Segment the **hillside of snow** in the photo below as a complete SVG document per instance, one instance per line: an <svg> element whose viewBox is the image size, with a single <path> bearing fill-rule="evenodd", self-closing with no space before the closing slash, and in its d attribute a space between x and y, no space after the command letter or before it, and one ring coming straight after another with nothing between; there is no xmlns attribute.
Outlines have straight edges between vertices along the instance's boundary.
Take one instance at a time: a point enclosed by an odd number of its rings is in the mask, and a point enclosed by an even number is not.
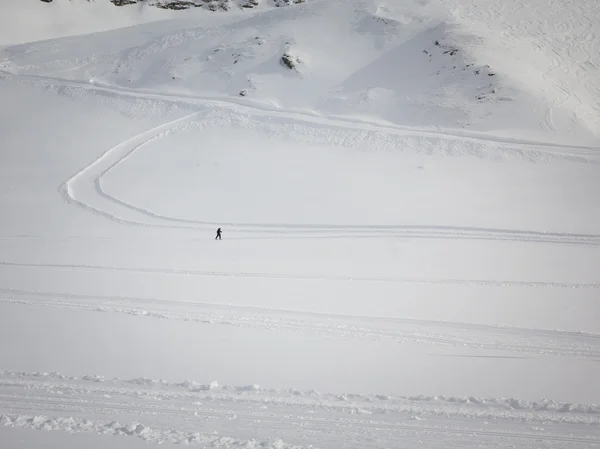
<svg viewBox="0 0 600 449"><path fill-rule="evenodd" d="M574 4L569 13L556 14L541 1L522 11L518 3L489 1L468 7L463 1L433 2L382 3L370 0L316 1L280 8L264 3L252 11L242 8L212 13L205 10L180 11L175 21L71 38L60 43L49 41L5 48L0 57L2 71L14 74L43 76L95 84L112 88L154 91L170 95L243 97L245 102L309 114L400 126L421 127L431 130L452 129L468 134L484 132L503 138L520 138L546 142L592 146L598 141L600 117L599 42L594 33L599 24L591 19L576 21L577 17L598 17L598 4L590 0ZM88 4L41 4L58 16L57 26L64 29L59 17L68 16L63 10L101 10L118 22L126 19L156 17L157 9L143 3L115 8L110 2Z"/></svg>
<svg viewBox="0 0 600 449"><path fill-rule="evenodd" d="M0 5L0 448L130 448L184 444L215 448L518 448L587 449L600 446L600 301L600 82L599 5L595 2L424 0L189 1L190 9L170 9L168 0L115 5L110 1L4 1Z"/></svg>

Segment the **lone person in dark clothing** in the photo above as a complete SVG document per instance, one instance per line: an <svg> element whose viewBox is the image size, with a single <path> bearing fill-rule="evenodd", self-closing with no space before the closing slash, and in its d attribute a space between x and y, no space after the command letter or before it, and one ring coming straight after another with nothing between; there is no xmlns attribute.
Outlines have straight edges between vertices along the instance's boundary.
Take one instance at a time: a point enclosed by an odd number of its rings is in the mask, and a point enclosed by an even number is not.
<svg viewBox="0 0 600 449"><path fill-rule="evenodd" d="M218 228L216 232L216 235L215 240L221 240L221 232L222 234L221 228Z"/></svg>

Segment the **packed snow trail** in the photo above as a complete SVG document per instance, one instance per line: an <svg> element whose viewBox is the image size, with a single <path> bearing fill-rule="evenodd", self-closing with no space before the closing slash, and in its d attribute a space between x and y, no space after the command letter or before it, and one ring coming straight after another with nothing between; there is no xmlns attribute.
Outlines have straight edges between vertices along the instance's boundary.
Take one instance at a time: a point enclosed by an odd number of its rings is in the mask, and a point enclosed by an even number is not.
<svg viewBox="0 0 600 449"><path fill-rule="evenodd" d="M143 298L107 297L2 289L0 293L0 303L4 303L94 311L104 313L117 313L157 319L194 322L201 324L233 326L245 328L259 328L271 331L285 330L327 337L373 341L388 341L400 343L416 343L447 347L484 349L492 351L503 351L502 358L514 352L517 357L523 354L544 354L565 357L573 357L595 361L600 360L600 334L555 330L496 326L462 322L424 321L426 320L361 316L327 313L309 313L298 310L288 310L232 306L188 301L165 301Z"/></svg>
<svg viewBox="0 0 600 449"><path fill-rule="evenodd" d="M276 116L293 122L298 121L344 130L357 129L387 134L410 136L437 137L462 143L477 144L494 144L496 152L535 162L556 158L586 163L600 163L600 146L588 146L557 143L550 141L539 141L494 135L489 133L450 128L439 129L431 127L410 126L372 119L367 117L359 119L307 110L297 109L287 109L246 98L239 98L214 94L182 94L130 88L93 81L80 81L57 77L14 73L0 70L0 75L6 79L50 89L65 87L71 95L80 92L87 92L101 96L129 99L133 101L140 99L179 104L186 106L192 105L201 107L206 105L233 111L267 117ZM490 155L483 151L473 151L473 155L484 158ZM158 127L178 123L180 118L170 123ZM188 118L195 116L191 114Z"/></svg>
<svg viewBox="0 0 600 449"><path fill-rule="evenodd" d="M222 386L216 381L206 384L190 381L177 383L141 378L126 380L89 376L75 377L54 373L18 373L0 371L0 424L6 427L19 427L48 430L60 430L73 433L86 432L139 438L152 443L174 443L199 444L209 447L237 447L252 442L263 447L291 448L310 447L379 447L384 446L411 447L415 444L431 444L442 437L446 444L458 444L462 447L504 447L507 443L516 448L561 446L565 448L594 447L600 444L600 405L557 403L550 401L532 403L512 398L402 397L379 394L324 394L314 391L303 392L292 388L283 390L264 389L257 385Z"/></svg>
<svg viewBox="0 0 600 449"><path fill-rule="evenodd" d="M543 232L471 227L467 226L387 225L370 226L366 225L335 225L315 224L311 225L230 223L226 222L202 221L165 216L127 202L106 192L101 179L114 168L148 143L171 134L184 131L192 124L194 119L202 119L204 112L198 112L159 126L132 138L108 150L99 158L76 174L61 186L60 190L65 199L81 207L122 223L128 223L154 227L210 229L220 224L232 228L237 231L243 231L284 234L310 233L326 236L369 236L425 238L455 238L527 241L536 242L596 244L600 243L600 235ZM552 148L544 150L542 144L537 144L535 149L530 150L532 157L546 157L554 155ZM514 142L515 149L507 151L528 152ZM578 155L578 150L573 150L577 156L567 156L577 159L585 156ZM563 148L555 154L559 157L567 151ZM378 133L390 132L390 128L381 128ZM376 132L378 127L369 126L369 132ZM277 117L285 116L285 111L277 111ZM327 124L327 120L316 122L323 126ZM342 122L336 121L332 126L342 126ZM455 137L441 135L444 138L455 139ZM501 152L505 151L501 146L496 149ZM356 125L352 124L352 129L356 129ZM65 82L57 80L53 82Z"/></svg>
<svg viewBox="0 0 600 449"><path fill-rule="evenodd" d="M276 273L217 271L175 269L159 268L136 268L112 266L60 264L27 263L0 261L0 266L78 272L86 271L91 272L106 272L148 274L171 276L224 277L235 278L258 278L306 281L323 281L346 282L356 281L363 282L438 285L452 285L486 287L520 287L570 289L600 289L600 283L576 283L532 281L497 280L467 279L434 279L399 277L369 277L314 274Z"/></svg>

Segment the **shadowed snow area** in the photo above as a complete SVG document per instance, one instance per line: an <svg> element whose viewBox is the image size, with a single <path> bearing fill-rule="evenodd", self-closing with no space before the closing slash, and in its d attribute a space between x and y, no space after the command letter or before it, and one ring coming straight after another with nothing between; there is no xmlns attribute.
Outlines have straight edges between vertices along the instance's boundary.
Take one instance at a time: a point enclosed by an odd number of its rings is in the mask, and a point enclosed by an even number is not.
<svg viewBox="0 0 600 449"><path fill-rule="evenodd" d="M131 448L179 444L218 448L539 448L584 449L600 446L600 249L600 7L596 1L380 1L360 0L144 2L117 7L108 1L4 1L0 6L0 363L0 448Z"/></svg>

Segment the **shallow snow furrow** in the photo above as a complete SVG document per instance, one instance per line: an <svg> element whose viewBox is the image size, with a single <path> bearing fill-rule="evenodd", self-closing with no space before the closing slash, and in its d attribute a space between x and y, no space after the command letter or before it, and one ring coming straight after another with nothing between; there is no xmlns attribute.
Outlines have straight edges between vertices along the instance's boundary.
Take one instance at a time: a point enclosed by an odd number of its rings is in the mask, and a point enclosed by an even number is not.
<svg viewBox="0 0 600 449"><path fill-rule="evenodd" d="M272 413L285 408L286 412L300 415L317 411L339 414L335 419L336 425L351 425L390 428L406 426L393 424L393 415L427 417L457 418L472 420L495 420L594 426L600 424L598 406L552 402L528 404L528 402L512 398L446 398L442 396L430 399L408 398L399 398L380 400L375 396L359 395L313 395L308 399L302 396L298 399L286 392L278 392L256 396L245 395L246 387L232 387L229 393L210 392L206 393L202 390L186 393L143 391L109 388L80 388L57 384L50 386L27 385L28 391L26 396L14 394L15 387L24 387L23 383L0 381L0 388L10 388L14 393L10 395L0 395L0 410L50 412L72 413L89 411L95 414L113 416L118 412L143 415L151 414L178 415L213 418L234 418L258 422L266 420L280 422L295 421ZM294 422L300 422L326 425L327 419L312 420L302 417ZM131 398L127 405L122 399L113 400L111 395ZM46 391L47 396L31 396L32 391ZM56 400L53 395L58 393L68 396ZM202 406L202 401L208 401L211 407ZM175 405L169 406L167 401L177 401ZM83 398L78 400L68 399L76 396ZM386 417L380 420L370 419L375 417ZM234 392L232 388L238 388L240 392Z"/></svg>
<svg viewBox="0 0 600 449"><path fill-rule="evenodd" d="M107 266L84 264L58 264L25 263L0 261L0 266L30 268L82 271L103 271L158 274L166 275L199 276L241 278L268 278L292 280L339 281L376 282L408 283L415 284L426 284L459 285L485 287L521 287L544 288L587 289L600 289L600 283L569 283L534 281L488 280L464 279L427 279L392 277L375 277L345 276L310 274L243 272L234 272L199 270L192 270L157 268L142 268Z"/></svg>
<svg viewBox="0 0 600 449"><path fill-rule="evenodd" d="M291 331L336 338L375 341L409 342L413 343L471 348L492 351L507 351L513 353L528 353L585 358L600 359L600 335L592 334L532 329L515 329L464 323L429 322L405 319L390 320L364 317L360 319L349 316L325 314L304 314L297 312L219 306L189 302L179 302L171 306L185 306L185 310L158 308L156 303L164 305L161 301L152 302L141 298L90 297L51 295L35 292L11 291L4 288L0 302L17 304L85 310L106 313L118 313L151 318L193 322L205 325L221 325L265 329L271 331Z"/></svg>
<svg viewBox="0 0 600 449"><path fill-rule="evenodd" d="M85 403L97 397L104 403L122 405L122 399L112 399L125 396L144 401L145 405L163 407L166 400L179 400L188 405L199 405L198 400L205 400L227 402L320 408L350 412L363 409L362 414L375 414L391 412L446 413L464 416L486 416L490 413L504 419L533 418L532 412L539 413L538 419L564 422L570 416L577 422L592 424L600 420L596 415L600 415L600 404L578 404L547 400L529 401L513 398L489 398L446 396L403 396L380 394L336 394L311 391L304 392L294 389L266 389L254 384L237 386L220 385L215 381L207 384L191 381L172 383L148 378L122 379L115 378L109 379L97 375L69 376L58 373L32 373L0 371L0 401L16 401L47 400L49 395L60 395L61 400L78 398L77 404ZM46 396L31 396L34 391Z"/></svg>
<svg viewBox="0 0 600 449"><path fill-rule="evenodd" d="M485 332L503 332L519 334L529 339L532 335L545 336L549 338L581 338L600 339L600 334L580 331L573 331L496 325L458 321L447 321L368 315L356 315L340 313L332 313L291 309L214 303L191 300L163 299L144 297L94 295L4 288L0 288L1 299L5 301L11 301L27 304L45 306L58 305L73 306L110 305L115 306L120 302L125 306L142 310L149 309L177 313L173 308L184 306L194 311L203 310L209 310L218 313L250 314L259 315L264 314L288 316L295 319L302 318L308 318L328 320L336 319L353 321L359 323L390 323L394 325L404 325L411 324L463 331L468 330L473 330ZM164 310L167 306L171 310ZM19 297L25 299L15 299Z"/></svg>
<svg viewBox="0 0 600 449"><path fill-rule="evenodd" d="M32 396L31 385L23 385L20 394L13 394L0 396L0 410L6 410L0 421L5 426L21 425L44 430L70 430L54 424L50 420L102 421L102 425L122 430L117 435L149 434L151 428L157 432L149 441L160 443L165 433L180 435L192 424L206 426L210 421L219 420L232 421L236 427L269 425L274 426L280 431L299 426L304 430L331 429L332 425L347 438L363 429L378 429L383 437L388 436L385 432L405 431L443 435L463 435L532 441L537 440L594 445L600 442L593 431L586 437L568 436L557 433L563 424L589 426L591 418L581 417L549 412L529 413L494 410L493 406L486 410L488 414L470 413L464 404L447 402L442 409L431 406L376 410L370 402L355 396L345 395L337 400L348 405L333 406L324 398L313 398L309 402L294 401L278 402L268 398L248 398L244 392L237 393L237 400L233 397L226 399L213 392L173 397L153 397L151 392L141 390L136 394L122 399L123 391L107 388L65 389L58 384L47 389L45 397ZM546 431L518 431L503 430L503 423L514 421L545 422ZM495 431L479 427L479 420L495 419ZM165 427L165 423L173 423L172 417L178 417L179 427ZM418 425L411 422L416 414L422 420L431 420ZM209 401L210 409L197 404L198 399ZM466 417L472 420L466 429L461 419ZM111 416L111 423L105 425L103 416ZM125 425L112 423L117 420L124 421ZM47 418L47 414L59 414L52 418ZM88 424L92 431L102 432ZM114 399L110 394L120 396ZM483 407L480 402L475 407ZM258 392L249 390L250 394Z"/></svg>
<svg viewBox="0 0 600 449"><path fill-rule="evenodd" d="M180 409L148 409L125 406L113 406L104 408L106 414L118 414L120 410L148 412L158 415L163 414L185 415L224 418L229 418L237 421L246 420L257 422L270 422L289 427L300 424L304 428L310 427L329 428L334 424L337 429L347 433L354 429L367 428L391 431L415 431L421 433L432 433L440 435L461 435L483 437L492 437L505 439L528 440L571 443L583 443L593 447L600 443L600 439L559 435L546 433L540 434L530 433L498 432L475 429L467 429L454 427L430 427L422 425L414 425L398 423L394 424L382 421L367 421L331 419L300 418L257 415L246 415L233 412L212 413L208 412L189 411ZM160 444L165 441L179 443L188 440L188 434L176 429L156 429L154 434L150 432L150 427L141 424L136 420L129 424L121 425L116 421L104 422L91 430L102 434L107 433L106 428L110 429L108 433L123 436L139 436L151 442ZM63 423L70 423L72 418L49 418L45 415L0 414L0 423L5 426L28 427L39 430L54 430L79 431L72 428L61 428ZM218 436L207 441L201 440L210 436L195 433L197 440L192 443L208 444L212 447L220 447L209 443L220 438ZM304 446L285 445L284 448L296 448ZM230 445L235 447L240 446L244 447L244 442ZM88 405L76 405L84 410ZM40 410L43 414L52 410ZM177 435L172 439L164 436ZM91 421L83 418L82 423ZM21 409L28 410L28 406ZM153 436L143 437L149 434Z"/></svg>

